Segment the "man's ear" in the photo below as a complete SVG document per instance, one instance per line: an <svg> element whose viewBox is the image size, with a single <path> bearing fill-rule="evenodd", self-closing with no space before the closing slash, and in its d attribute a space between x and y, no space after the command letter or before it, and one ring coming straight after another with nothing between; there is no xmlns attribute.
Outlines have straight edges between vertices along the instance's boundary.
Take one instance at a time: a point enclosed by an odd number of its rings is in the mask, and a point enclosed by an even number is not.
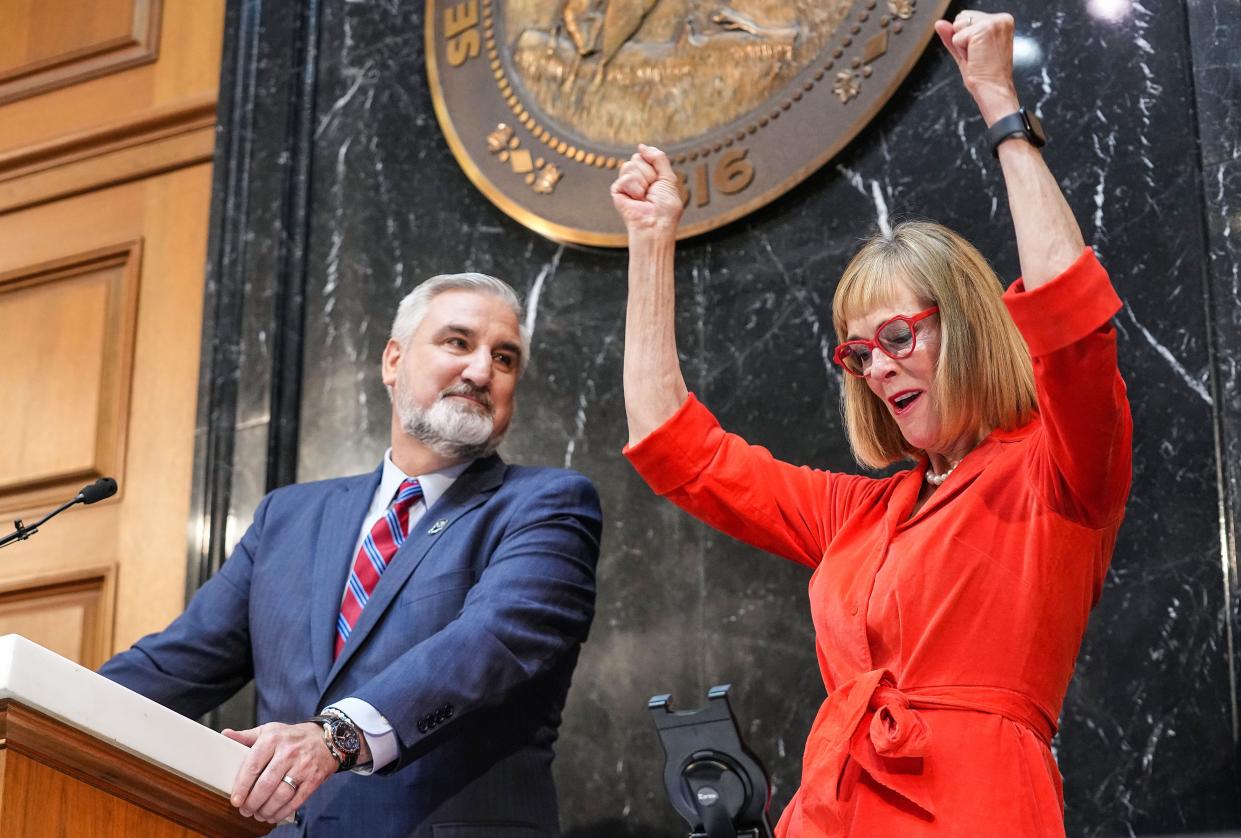
<svg viewBox="0 0 1241 838"><path fill-rule="evenodd" d="M397 379L397 368L403 349L400 343L393 339L389 339L382 354L381 369L381 379L388 388L394 387Z"/></svg>

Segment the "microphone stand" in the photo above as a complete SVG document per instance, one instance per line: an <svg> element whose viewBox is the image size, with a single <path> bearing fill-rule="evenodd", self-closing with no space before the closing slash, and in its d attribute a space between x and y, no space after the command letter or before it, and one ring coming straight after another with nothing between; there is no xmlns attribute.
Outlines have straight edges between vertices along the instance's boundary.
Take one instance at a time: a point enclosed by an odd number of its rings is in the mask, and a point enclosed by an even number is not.
<svg viewBox="0 0 1241 838"><path fill-rule="evenodd" d="M15 542L25 540L38 531L40 527L54 516L79 503L90 504L103 500L115 494L117 490L116 482L110 478L102 478L85 487L71 499L55 509L46 515L31 526L26 526L21 519L15 520L15 531L0 539L0 548Z"/></svg>
<svg viewBox="0 0 1241 838"><path fill-rule="evenodd" d="M0 539L0 548L15 542L25 540L37 532L39 527L53 517L81 501L80 497L75 497L46 515L41 519L31 526L25 526L21 519L15 519L15 531L1 538Z"/></svg>

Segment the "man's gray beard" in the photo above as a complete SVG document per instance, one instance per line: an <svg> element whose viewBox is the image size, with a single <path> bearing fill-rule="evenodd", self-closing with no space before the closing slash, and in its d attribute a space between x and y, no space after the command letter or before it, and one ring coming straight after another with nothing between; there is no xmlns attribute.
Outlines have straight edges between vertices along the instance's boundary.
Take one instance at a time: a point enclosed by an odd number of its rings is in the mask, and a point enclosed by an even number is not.
<svg viewBox="0 0 1241 838"><path fill-rule="evenodd" d="M415 403L409 393L397 388L396 400L398 413L403 431L442 456L463 460L488 456L497 450L504 434L493 436L494 420L489 412L477 411L448 398L442 392L430 407L425 409Z"/></svg>

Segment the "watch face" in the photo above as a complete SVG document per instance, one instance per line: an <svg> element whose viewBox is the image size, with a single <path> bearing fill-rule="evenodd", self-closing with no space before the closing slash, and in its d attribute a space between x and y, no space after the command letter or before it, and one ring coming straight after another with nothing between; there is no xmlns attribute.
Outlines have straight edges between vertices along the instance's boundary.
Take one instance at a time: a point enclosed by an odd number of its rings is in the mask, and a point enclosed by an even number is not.
<svg viewBox="0 0 1241 838"><path fill-rule="evenodd" d="M360 751L360 742L358 734L352 725L337 719L332 725L332 739L339 750L346 754L354 755Z"/></svg>
<svg viewBox="0 0 1241 838"><path fill-rule="evenodd" d="M1042 127L1041 122L1034 113L1022 108L1021 112L1029 132L1034 138L1038 140L1040 145L1046 142L1046 137Z"/></svg>

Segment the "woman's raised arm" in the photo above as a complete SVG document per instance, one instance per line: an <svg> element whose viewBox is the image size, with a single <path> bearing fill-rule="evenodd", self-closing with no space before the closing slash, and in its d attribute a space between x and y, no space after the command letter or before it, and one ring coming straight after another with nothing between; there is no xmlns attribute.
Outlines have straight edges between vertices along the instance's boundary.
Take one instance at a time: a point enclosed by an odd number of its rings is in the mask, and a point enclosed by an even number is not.
<svg viewBox="0 0 1241 838"><path fill-rule="evenodd" d="M635 444L670 418L689 396L680 368L675 337L675 308L674 263L676 232L683 208L675 174L664 152L641 144L638 151L624 164L611 188L612 201L626 226L629 238L629 288L625 336L624 387L630 445Z"/></svg>
<svg viewBox="0 0 1241 838"><path fill-rule="evenodd" d="M1123 514L1131 476L1132 426L1124 383L1118 371L1116 333L1107 323L1122 305L1101 266L1085 248L1077 222L1036 146L1021 137L1000 142L997 150L1008 192L1024 283L1005 294L1008 309L1028 345L1033 363L1044 440L1028 467L1046 502L1057 511L1089 527L1114 526ZM951 22L939 21L935 29L959 67L962 78L989 126L1020 107L1012 80L1013 19L1010 15L963 11Z"/></svg>
<svg viewBox="0 0 1241 838"><path fill-rule="evenodd" d="M1046 165L1038 148L1021 138L999 143L998 153L1007 189L1025 288L1032 290L1059 275L1078 259L1084 247L1081 231L1054 177ZM1013 79L1012 65L1014 21L1008 13L992 14L965 9L951 21L938 21L935 31L956 62L965 86L974 99L988 127L1007 115L1017 112L1020 106Z"/></svg>

